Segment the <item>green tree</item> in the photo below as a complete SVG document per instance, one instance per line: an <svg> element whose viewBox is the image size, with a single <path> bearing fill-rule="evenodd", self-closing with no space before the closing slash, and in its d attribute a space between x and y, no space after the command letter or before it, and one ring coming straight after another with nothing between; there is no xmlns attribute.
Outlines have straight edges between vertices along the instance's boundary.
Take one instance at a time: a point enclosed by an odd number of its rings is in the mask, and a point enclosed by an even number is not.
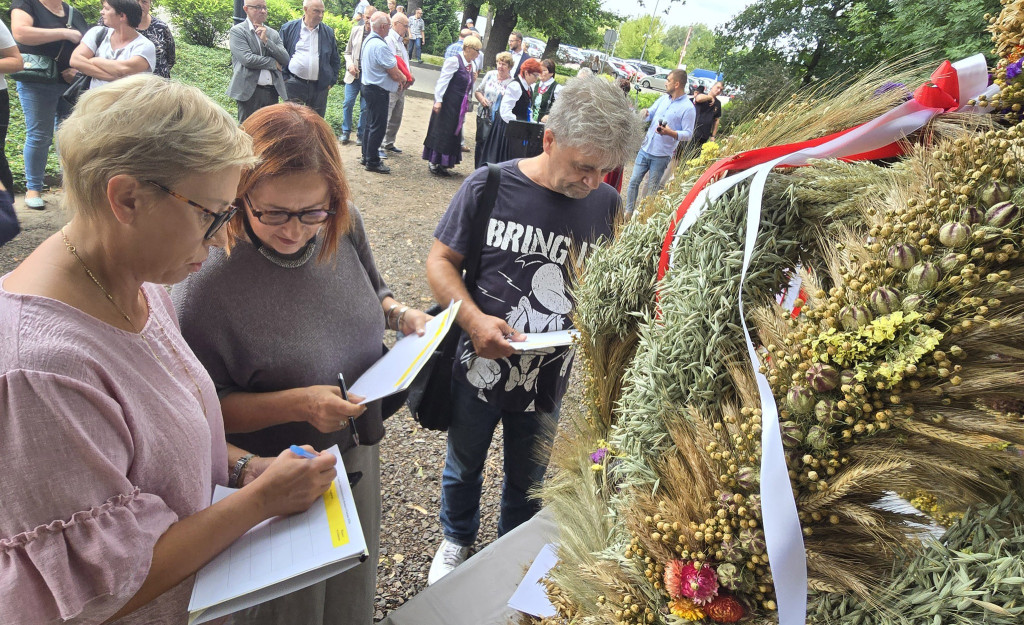
<svg viewBox="0 0 1024 625"><path fill-rule="evenodd" d="M713 31L707 26L701 23L697 23L690 26L674 26L669 29L664 41L665 52L663 56L666 66L674 68L679 61L679 56L686 38L686 34L692 29L689 41L686 46L686 53L681 62L689 69L699 68L716 70L721 62L715 48L715 36Z"/></svg>
<svg viewBox="0 0 1024 625"><path fill-rule="evenodd" d="M426 41L424 52L435 55L442 56L445 50L458 36L458 21L456 14L460 7L458 0L422 0L423 17L426 28Z"/></svg>
<svg viewBox="0 0 1024 625"><path fill-rule="evenodd" d="M921 0L892 0L893 12L891 19L881 24L881 39L885 42L887 55L898 58L911 53L929 50L927 59L938 61L948 59L954 61L982 51L992 62L990 34L986 30L985 13L997 14L1001 8L999 0L948 0L938 3Z"/></svg>
<svg viewBox="0 0 1024 625"><path fill-rule="evenodd" d="M892 0L759 0L750 5L716 32L716 50L733 74L743 74L742 79L750 77L758 58L773 62L780 59L803 84L848 71L858 71L884 59L884 44L877 34L877 24L891 20L893 13ZM744 63L736 64L734 57L738 56L755 59L746 58ZM875 36L869 35L873 27Z"/></svg>
<svg viewBox="0 0 1024 625"><path fill-rule="evenodd" d="M656 59L662 56L664 48L663 41L665 37L665 21L659 16L652 17L648 15L624 22L619 29L618 39L615 48L615 55L622 58L640 58L643 53L643 59Z"/></svg>

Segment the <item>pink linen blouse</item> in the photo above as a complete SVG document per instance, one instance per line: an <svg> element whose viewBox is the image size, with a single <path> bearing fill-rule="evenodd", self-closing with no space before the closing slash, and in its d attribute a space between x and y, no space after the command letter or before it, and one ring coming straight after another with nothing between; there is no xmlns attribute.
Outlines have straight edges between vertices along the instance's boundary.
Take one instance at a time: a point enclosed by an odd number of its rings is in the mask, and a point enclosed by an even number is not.
<svg viewBox="0 0 1024 625"><path fill-rule="evenodd" d="M148 573L155 543L171 524L208 506L214 483L227 483L227 455L221 410L212 381L181 336L166 289L147 283L143 288L151 313L141 336L115 328L79 310L50 298L6 292L0 277L0 571L0 623L103 623L137 593ZM118 623L181 624L187 622L187 607L193 581L191 577ZM205 413L185 366L202 389Z"/></svg>

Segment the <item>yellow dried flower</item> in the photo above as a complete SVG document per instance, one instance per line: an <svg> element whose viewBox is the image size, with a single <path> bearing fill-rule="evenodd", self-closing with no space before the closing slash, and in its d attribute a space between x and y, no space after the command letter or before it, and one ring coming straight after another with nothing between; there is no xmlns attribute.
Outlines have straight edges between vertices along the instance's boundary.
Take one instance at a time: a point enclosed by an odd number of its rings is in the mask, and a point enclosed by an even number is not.
<svg viewBox="0 0 1024 625"><path fill-rule="evenodd" d="M680 598L670 602L669 607L673 615L688 621L698 621L704 619L706 615L696 604L689 600L684 598Z"/></svg>

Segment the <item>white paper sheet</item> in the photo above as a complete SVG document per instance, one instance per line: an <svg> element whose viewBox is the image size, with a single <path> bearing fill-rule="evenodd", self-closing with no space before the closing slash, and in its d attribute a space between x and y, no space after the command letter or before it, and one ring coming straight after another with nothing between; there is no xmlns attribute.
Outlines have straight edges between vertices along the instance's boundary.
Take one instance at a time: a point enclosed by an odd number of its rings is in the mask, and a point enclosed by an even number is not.
<svg viewBox="0 0 1024 625"><path fill-rule="evenodd" d="M251 529L197 573L189 607L189 625L202 623L292 592L342 572L359 564L366 554L366 545L344 466L338 447L328 449L337 459L338 476L325 504L325 497L320 497L306 512L286 517L277 517L264 522ZM213 503L225 498L236 490L217 485L214 493Z"/></svg>
<svg viewBox="0 0 1024 625"><path fill-rule="evenodd" d="M574 339L579 336L579 331L575 329L566 330L543 333L537 333L525 334L527 340L523 341L510 341L510 345L517 351L532 351L555 347L571 345Z"/></svg>
<svg viewBox="0 0 1024 625"><path fill-rule="evenodd" d="M545 586L540 582L558 561L555 545L549 543L542 548L533 562L524 578L508 601L509 607L539 618L550 618L556 616L556 611L547 596Z"/></svg>
<svg viewBox="0 0 1024 625"><path fill-rule="evenodd" d="M461 301L452 302L446 310L427 322L424 336L408 335L396 342L392 349L372 366L348 389L351 393L365 397L361 404L371 402L405 390L430 358L454 323Z"/></svg>

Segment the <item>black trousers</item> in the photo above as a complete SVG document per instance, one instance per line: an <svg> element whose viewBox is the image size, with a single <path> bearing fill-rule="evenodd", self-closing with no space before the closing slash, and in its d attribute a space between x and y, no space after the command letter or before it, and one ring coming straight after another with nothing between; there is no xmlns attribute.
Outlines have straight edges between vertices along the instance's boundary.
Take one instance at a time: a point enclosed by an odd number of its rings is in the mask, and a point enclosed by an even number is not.
<svg viewBox="0 0 1024 625"><path fill-rule="evenodd" d="M248 117L261 108L278 103L278 94L276 88L272 85L268 86L257 86L253 94L248 100L238 101L238 115L239 123L244 122Z"/></svg>
<svg viewBox="0 0 1024 625"><path fill-rule="evenodd" d="M316 81L308 81L290 76L285 82L288 99L305 105L311 108L318 113L321 117L325 117L329 89L318 89L316 85Z"/></svg>
<svg viewBox="0 0 1024 625"><path fill-rule="evenodd" d="M380 163L379 151L386 133L389 105L389 91L379 86L362 83L362 96L366 103L366 110L361 112L361 116L366 115L362 140L362 155L367 165L375 165Z"/></svg>
<svg viewBox="0 0 1024 625"><path fill-rule="evenodd" d="M5 144L7 135L10 115L9 92L6 88L0 91L0 182L13 198L14 190L13 176L3 148Z"/></svg>

